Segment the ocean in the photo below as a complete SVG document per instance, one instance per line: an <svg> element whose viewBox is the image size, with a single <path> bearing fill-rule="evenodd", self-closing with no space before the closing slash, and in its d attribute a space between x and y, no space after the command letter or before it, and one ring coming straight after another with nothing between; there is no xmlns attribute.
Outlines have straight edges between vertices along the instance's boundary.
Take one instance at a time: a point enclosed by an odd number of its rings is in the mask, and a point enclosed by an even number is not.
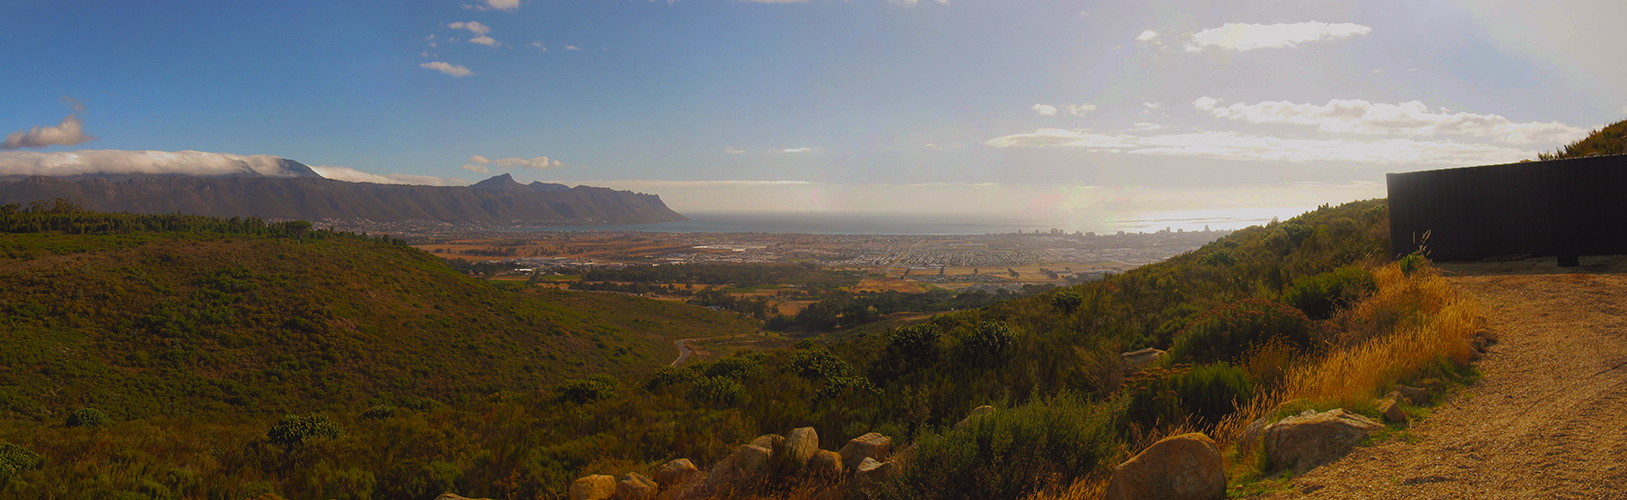
<svg viewBox="0 0 1627 500"><path fill-rule="evenodd" d="M624 231L718 233L746 232L751 233L853 234L893 235L965 235L1062 230L1067 233L1080 232L1112 233L1117 232L1154 232L1165 229L1190 231L1236 229L1267 223L1273 218L1288 219L1315 207L1276 207L1270 208L1227 209L1169 212L1094 214L954 214L819 212L706 212L684 213L691 221L644 224L567 226L514 229L522 231Z"/></svg>

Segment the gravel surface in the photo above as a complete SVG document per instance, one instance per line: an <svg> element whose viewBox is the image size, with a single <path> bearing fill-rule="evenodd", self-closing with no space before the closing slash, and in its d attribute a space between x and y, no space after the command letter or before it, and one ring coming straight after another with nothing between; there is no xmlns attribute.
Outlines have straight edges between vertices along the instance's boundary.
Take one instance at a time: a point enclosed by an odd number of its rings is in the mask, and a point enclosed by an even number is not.
<svg viewBox="0 0 1627 500"><path fill-rule="evenodd" d="M1396 439L1356 450L1340 461L1319 468L1293 480L1290 491L1269 495L1273 498L1430 499L1598 498L1627 499L1627 316L1627 257L1583 258L1581 268L1557 268L1553 258L1500 262L1442 263L1448 281L1482 302L1491 328L1501 339L1477 365L1483 378L1436 409L1429 417L1410 428L1411 443Z"/></svg>

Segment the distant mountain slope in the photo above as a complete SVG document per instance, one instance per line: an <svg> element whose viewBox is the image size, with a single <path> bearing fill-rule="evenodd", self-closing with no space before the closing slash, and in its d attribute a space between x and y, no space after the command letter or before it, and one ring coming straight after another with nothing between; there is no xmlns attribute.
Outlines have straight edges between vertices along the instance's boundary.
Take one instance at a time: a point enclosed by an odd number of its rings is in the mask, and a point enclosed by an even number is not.
<svg viewBox="0 0 1627 500"><path fill-rule="evenodd" d="M756 329L752 321L690 305L611 294L571 292L519 293L456 273L433 256L395 241L246 220L238 222L189 216L142 216L75 213L21 214L0 212L0 366L0 417L56 420L66 411L83 406L97 406L121 420L151 416L270 415L382 403L404 405L427 398L449 403L483 397L498 391L528 393L591 373L639 374L667 364L677 354L673 339L745 334Z"/></svg>
<svg viewBox="0 0 1627 500"><path fill-rule="evenodd" d="M519 184L506 174L466 187L353 183L308 176L281 178L258 176L214 177L144 177L119 180L92 178L73 180L36 176L12 182L0 182L0 203L21 203L58 198L74 200L89 210L154 214L181 213L212 216L305 219L433 220L459 222L649 223L688 220L668 207L655 195L585 186L571 188L558 184Z"/></svg>

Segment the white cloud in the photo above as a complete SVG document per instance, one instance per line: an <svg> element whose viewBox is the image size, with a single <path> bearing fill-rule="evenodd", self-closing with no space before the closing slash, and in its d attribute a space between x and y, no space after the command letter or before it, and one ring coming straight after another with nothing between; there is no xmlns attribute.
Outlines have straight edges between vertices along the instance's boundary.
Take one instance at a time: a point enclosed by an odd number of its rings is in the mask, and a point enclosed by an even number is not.
<svg viewBox="0 0 1627 500"><path fill-rule="evenodd" d="M534 41L529 44L532 47L541 49L545 51L547 50L543 43L539 41Z"/></svg>
<svg viewBox="0 0 1627 500"><path fill-rule="evenodd" d="M732 147L725 147L723 151L727 154L734 154L736 155L745 153L745 151L741 149L737 148L730 146Z"/></svg>
<svg viewBox="0 0 1627 500"><path fill-rule="evenodd" d="M577 51L581 50L581 49L573 45L567 45L565 49L565 50L570 51Z"/></svg>
<svg viewBox="0 0 1627 500"><path fill-rule="evenodd" d="M521 158L504 158L493 160L480 155L472 155L467 163L459 168L466 170L485 174L489 173L492 166L502 169L509 169L518 168L536 170L543 170L565 166L562 162L557 160L551 160L547 157Z"/></svg>
<svg viewBox="0 0 1627 500"><path fill-rule="evenodd" d="M1082 117L1091 112L1097 109L1095 105L1087 103L1083 104L1065 106L1064 109L1068 114Z"/></svg>
<svg viewBox="0 0 1627 500"><path fill-rule="evenodd" d="M1110 153L1183 156L1238 160L1304 162L1340 162L1374 164L1474 165L1505 163L1535 156L1536 152L1503 147L1447 141L1417 141L1409 139L1392 139L1376 141L1357 141L1342 139L1300 139L1246 135L1233 132L1208 132L1143 136L1128 134L1098 134L1078 130L1040 129L1036 131L999 137L984 142L987 146L998 148L1071 148Z"/></svg>
<svg viewBox="0 0 1627 500"><path fill-rule="evenodd" d="M436 186L458 186L470 184L467 180L455 178L444 178L432 176L404 174L375 174L344 167L312 166L312 170L326 178L339 181L387 184L423 185Z"/></svg>
<svg viewBox="0 0 1627 500"><path fill-rule="evenodd" d="M420 64L421 67L435 70L454 77L461 78L467 76L472 75L472 72L462 65L454 65L440 61L434 61Z"/></svg>
<svg viewBox="0 0 1627 500"><path fill-rule="evenodd" d="M922 146L920 146L924 149L936 151L941 151L945 149L943 146L938 145L934 143L929 143Z"/></svg>
<svg viewBox="0 0 1627 500"><path fill-rule="evenodd" d="M1292 47L1300 43L1345 38L1371 33L1371 27L1350 23L1340 23L1334 24L1313 21L1300 23L1270 24L1225 23L1220 27L1203 30L1192 35L1185 48L1190 51L1198 51L1210 47L1242 51L1264 48Z"/></svg>
<svg viewBox="0 0 1627 500"><path fill-rule="evenodd" d="M807 147L797 147L774 151L779 153L794 154L812 152L814 149Z"/></svg>
<svg viewBox="0 0 1627 500"><path fill-rule="evenodd" d="M64 117L58 126L50 127L35 126L25 131L18 131L7 135L4 141L0 145L0 150L13 150L23 148L41 149L50 146L70 146L96 139L97 138L84 132L81 120L74 113ZM83 108L74 101L74 105L81 109Z"/></svg>
<svg viewBox="0 0 1627 500"><path fill-rule="evenodd" d="M1044 116L1053 116L1058 114L1058 107L1036 103L1030 108L1038 114Z"/></svg>
<svg viewBox="0 0 1627 500"><path fill-rule="evenodd" d="M1144 131L1148 131L1159 130L1163 128L1161 125L1154 123L1147 123L1135 123L1132 127L1136 130Z"/></svg>
<svg viewBox="0 0 1627 500"><path fill-rule="evenodd" d="M491 28L476 21L470 21L468 22L453 22L448 24L447 27L454 29L466 29L475 35L479 36L489 34Z"/></svg>
<svg viewBox="0 0 1627 500"><path fill-rule="evenodd" d="M1159 102L1143 102L1143 106L1149 110L1158 110L1163 107L1163 103Z"/></svg>
<svg viewBox="0 0 1627 500"><path fill-rule="evenodd" d="M1517 123L1495 114L1454 113L1444 108L1433 111L1418 100L1396 104L1374 103L1363 100L1331 100L1325 105L1301 104L1282 101L1267 101L1251 105L1241 103L1220 107L1219 100L1205 96L1194 101L1194 107L1218 117L1258 124L1289 124L1314 126L1325 132L1377 135L1388 134L1431 137L1439 135L1458 135L1490 139L1499 142L1514 144L1553 143L1574 140L1585 135L1588 130L1555 122L1535 122Z"/></svg>
<svg viewBox="0 0 1627 500"><path fill-rule="evenodd" d="M782 4L787 3L806 3L808 0L736 0L736 1L756 3Z"/></svg>
<svg viewBox="0 0 1627 500"><path fill-rule="evenodd" d="M464 5L465 9L486 10L498 10L508 12L516 11L520 6L520 0L483 0L476 4L468 5Z"/></svg>
<svg viewBox="0 0 1627 500"><path fill-rule="evenodd" d="M662 180L613 180L609 181L587 181L583 184L624 189L676 188L699 187L714 187L718 186L733 187L766 187L811 185L810 181L786 180L688 180L684 181Z"/></svg>
<svg viewBox="0 0 1627 500"><path fill-rule="evenodd" d="M1144 30L1141 34L1136 37L1136 40L1143 42L1152 40L1158 37L1160 35L1158 33L1152 30Z"/></svg>
<svg viewBox="0 0 1627 500"><path fill-rule="evenodd" d="M193 151L167 152L163 151L89 150L57 152L0 152L0 176L44 176L59 177L94 174L132 175L254 176L293 177L298 174L283 168L280 157L265 155L239 155Z"/></svg>
<svg viewBox="0 0 1627 500"><path fill-rule="evenodd" d="M492 47L497 47L502 44L489 36L480 36L467 40L471 43L486 45Z"/></svg>
<svg viewBox="0 0 1627 500"><path fill-rule="evenodd" d="M1625 106L1621 108L1621 113L1623 114L1627 114L1627 106Z"/></svg>
<svg viewBox="0 0 1627 500"><path fill-rule="evenodd" d="M1080 11L1079 14L1080 18L1087 18L1091 14L1087 11Z"/></svg>
<svg viewBox="0 0 1627 500"><path fill-rule="evenodd" d="M424 51L422 52L421 52L420 56L424 58L428 58L431 57L430 53L426 52L428 51Z"/></svg>

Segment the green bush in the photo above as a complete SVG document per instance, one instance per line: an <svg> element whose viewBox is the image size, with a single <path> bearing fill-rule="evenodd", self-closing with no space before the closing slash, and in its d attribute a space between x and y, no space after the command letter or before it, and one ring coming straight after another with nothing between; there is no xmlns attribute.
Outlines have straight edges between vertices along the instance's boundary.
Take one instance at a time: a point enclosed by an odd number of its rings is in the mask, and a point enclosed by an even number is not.
<svg viewBox="0 0 1627 500"><path fill-rule="evenodd" d="M1072 290L1059 292L1052 297L1051 305L1064 314L1072 314L1083 303L1084 297L1080 292Z"/></svg>
<svg viewBox="0 0 1627 500"><path fill-rule="evenodd" d="M1246 370L1226 363L1217 363L1193 367L1172 380L1172 386L1182 409L1202 426L1213 426L1235 411L1239 405L1246 405L1255 395L1255 386Z"/></svg>
<svg viewBox="0 0 1627 500"><path fill-rule="evenodd" d="M890 368L900 372L906 372L935 363L939 357L941 332L935 323L923 323L894 329L886 335L887 344L883 356Z"/></svg>
<svg viewBox="0 0 1627 500"><path fill-rule="evenodd" d="M722 377L737 380L745 380L761 374L762 366L759 360L753 357L742 355L737 355L717 360L704 368L702 374L708 377Z"/></svg>
<svg viewBox="0 0 1627 500"><path fill-rule="evenodd" d="M1246 299L1232 304L1214 308L1189 321L1176 338L1169 353L1176 361L1204 363L1235 360L1249 350L1276 337L1302 350L1310 346L1310 320L1302 311L1282 304L1258 299Z"/></svg>
<svg viewBox="0 0 1627 500"><path fill-rule="evenodd" d="M604 374L597 374L581 379L573 379L560 384L555 389L556 393L563 399L567 401L582 404L603 399L608 399L614 395L617 382L615 378Z"/></svg>
<svg viewBox="0 0 1627 500"><path fill-rule="evenodd" d="M1220 249L1204 255L1198 260L1202 264L1223 267L1229 266L1238 260L1235 254L1230 249Z"/></svg>
<svg viewBox="0 0 1627 500"><path fill-rule="evenodd" d="M852 366L824 349L810 349L808 350L801 350L792 354L789 361L785 367L786 371L808 380L825 380L837 377L851 376L854 372Z"/></svg>
<svg viewBox="0 0 1627 500"><path fill-rule="evenodd" d="M1005 322L987 321L981 323L962 339L962 346L971 357L984 359L997 358L1007 350L1015 341L1015 336Z"/></svg>
<svg viewBox="0 0 1627 500"><path fill-rule="evenodd" d="M644 390L651 392L657 392L671 387L689 383L695 380L697 374L689 368L668 366L659 369L647 379L643 385Z"/></svg>
<svg viewBox="0 0 1627 500"><path fill-rule="evenodd" d="M267 431L267 436L273 443L287 447L295 446L313 438L335 438L343 436L345 432L339 426L328 419L325 415L317 414L307 415L285 415Z"/></svg>
<svg viewBox="0 0 1627 500"><path fill-rule="evenodd" d="M687 394L688 399L697 403L718 406L736 406L746 401L747 396L744 386L738 382L729 378L717 376L708 376L700 379L693 384Z"/></svg>
<svg viewBox="0 0 1627 500"><path fill-rule="evenodd" d="M1284 301L1302 311L1311 319L1325 319L1332 315L1336 308L1355 302L1377 290L1376 280L1371 272L1354 266L1345 266L1329 272L1296 279L1284 294Z"/></svg>
<svg viewBox="0 0 1627 500"><path fill-rule="evenodd" d="M398 408L393 406L380 404L373 406L362 412L361 417L365 419L371 419L378 420L387 419L398 415L400 412Z"/></svg>
<svg viewBox="0 0 1627 500"><path fill-rule="evenodd" d="M1118 427L1121 431L1140 430L1171 426L1186 419L1187 413L1181 404L1180 395L1176 392L1173 380L1179 377L1184 372L1185 368L1169 368L1151 367L1127 379L1116 406Z"/></svg>
<svg viewBox="0 0 1627 500"><path fill-rule="evenodd" d="M916 454L910 465L892 479L871 491L872 497L886 499L972 499L1021 498L1049 485L1069 485L1079 478L1104 471L1118 461L1110 414L1101 407L1091 405L1073 396L1063 396L1047 402L1035 402L1008 410L1000 410L971 421L966 426L941 435L929 435L918 441Z"/></svg>
<svg viewBox="0 0 1627 500"><path fill-rule="evenodd" d="M11 443L0 443L0 487L20 472L37 469L43 464L43 457L31 450Z"/></svg>
<svg viewBox="0 0 1627 500"><path fill-rule="evenodd" d="M871 395L881 394L881 390L871 383L869 379L861 376L845 376L827 379L824 386L814 395L814 401L827 401L839 399L852 394Z"/></svg>
<svg viewBox="0 0 1627 500"><path fill-rule="evenodd" d="M100 410L93 408L81 408L70 413L66 421L66 426L71 427L102 427L112 422L107 415Z"/></svg>

